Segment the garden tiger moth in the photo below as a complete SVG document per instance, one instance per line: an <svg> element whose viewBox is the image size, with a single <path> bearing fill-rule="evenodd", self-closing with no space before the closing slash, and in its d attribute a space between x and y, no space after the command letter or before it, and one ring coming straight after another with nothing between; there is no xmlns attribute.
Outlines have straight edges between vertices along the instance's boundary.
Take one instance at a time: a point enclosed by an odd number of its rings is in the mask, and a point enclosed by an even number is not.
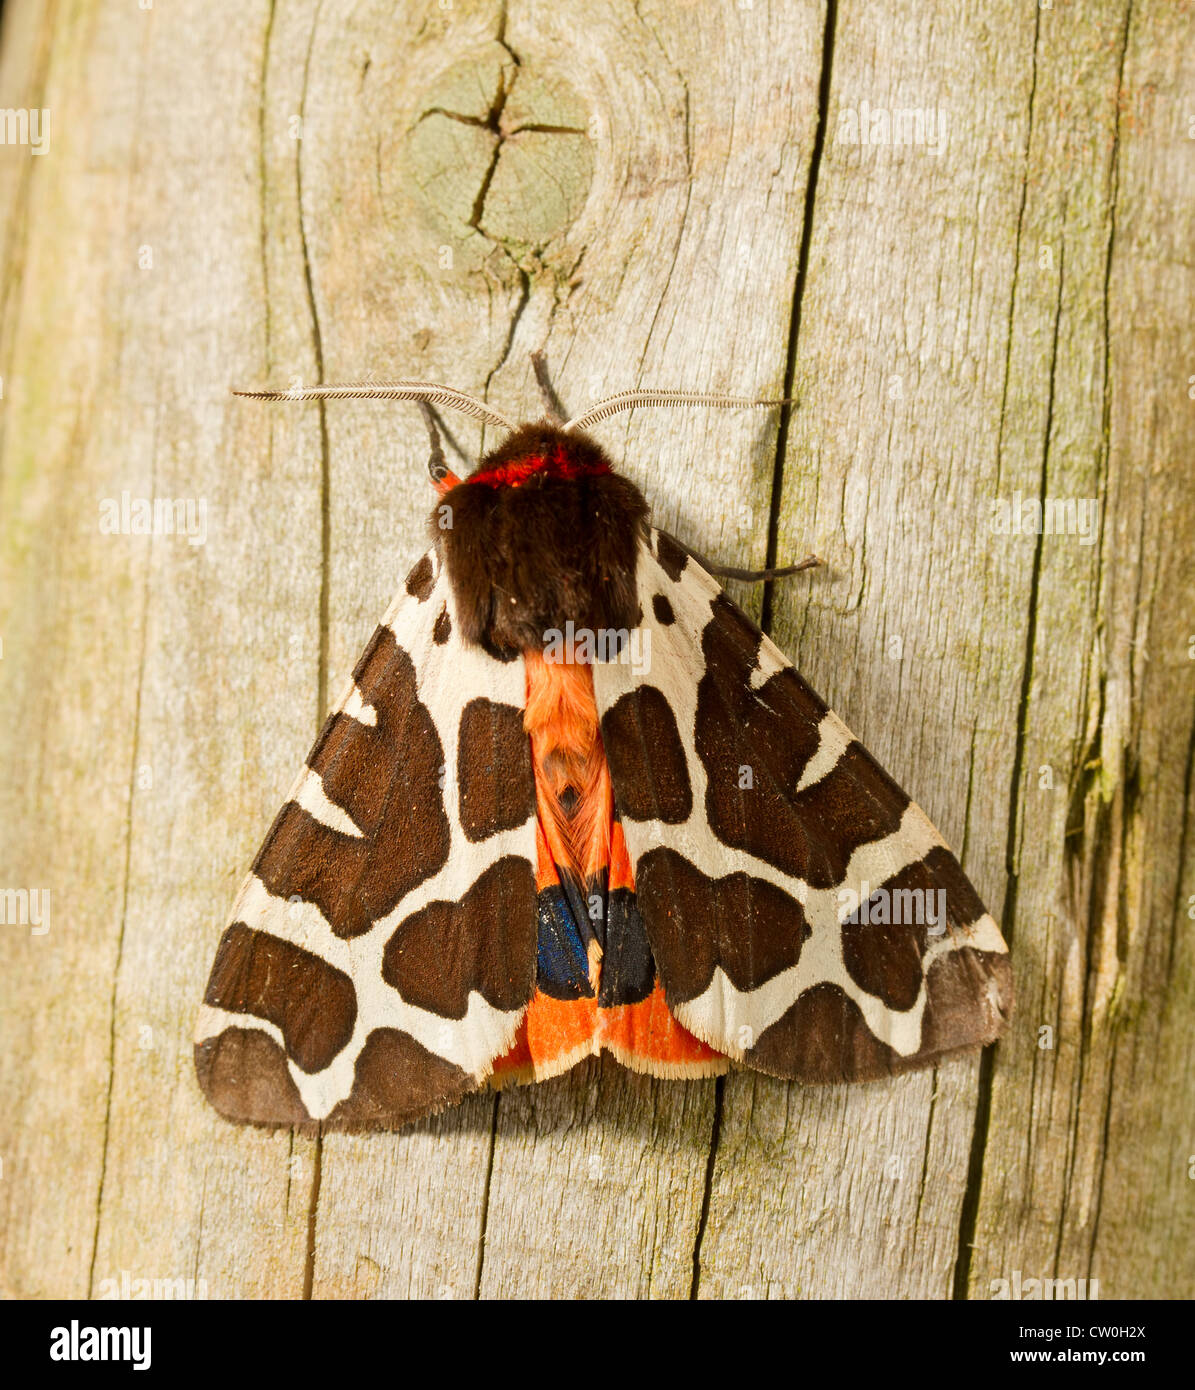
<svg viewBox="0 0 1195 1390"><path fill-rule="evenodd" d="M403 381L247 394L269 399L370 396L420 401L428 420L438 501L431 549L417 562L367 647L256 858L219 945L196 1029L196 1067L206 1097L227 1118L259 1124L394 1128L444 1108L483 1086L547 1078L602 1050L630 1068L665 1078L708 1077L736 1064L807 1083L885 1078L999 1037L1013 1006L1007 944L938 832L684 545L650 525L647 500L582 429L634 404L771 404L690 393L627 391L564 423L537 362L549 409L542 421L517 427L487 404L437 384ZM446 468L430 405L454 407L506 429L509 436L462 480Z"/></svg>

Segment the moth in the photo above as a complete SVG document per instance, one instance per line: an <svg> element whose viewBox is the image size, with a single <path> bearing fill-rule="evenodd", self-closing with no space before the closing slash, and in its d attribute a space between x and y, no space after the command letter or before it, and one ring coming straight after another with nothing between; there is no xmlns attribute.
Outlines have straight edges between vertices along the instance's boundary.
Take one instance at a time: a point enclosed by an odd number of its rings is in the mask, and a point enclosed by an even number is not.
<svg viewBox="0 0 1195 1390"><path fill-rule="evenodd" d="M635 405L776 405L689 392L626 391L565 422L541 357L534 360L548 410L538 422L516 425L484 402L438 384L406 380L242 393L268 399L376 397L419 401L431 435L432 541L375 631L257 856L220 941L198 1021L194 1055L203 1092L224 1117L260 1124L392 1129L440 1110L482 1087L549 1078L602 1051L635 1071L665 1078L712 1077L736 1064L805 1083L882 1079L997 1039L1012 1011L1012 983L1007 944L939 833L772 642L723 592L707 562L651 522L644 494L617 470L586 428ZM463 479L447 469L433 407L459 409L506 434ZM816 561L794 567L725 577L776 578Z"/></svg>

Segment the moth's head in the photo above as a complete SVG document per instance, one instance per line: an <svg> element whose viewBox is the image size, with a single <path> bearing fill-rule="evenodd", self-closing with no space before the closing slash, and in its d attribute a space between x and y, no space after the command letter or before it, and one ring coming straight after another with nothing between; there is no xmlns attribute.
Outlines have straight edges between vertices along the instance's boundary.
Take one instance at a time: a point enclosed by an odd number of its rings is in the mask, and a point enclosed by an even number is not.
<svg viewBox="0 0 1195 1390"><path fill-rule="evenodd" d="M467 481L472 484L495 489L540 489L554 485L607 475L613 471L610 461L597 443L583 434L569 433L547 421L520 426L496 448L485 455Z"/></svg>
<svg viewBox="0 0 1195 1390"><path fill-rule="evenodd" d="M270 400L392 399L418 402L424 415L431 446L428 471L441 497L431 519L432 536L442 549L456 598L458 626L464 639L504 658L540 644L546 632L571 622L578 627L623 629L640 621L635 570L649 509L634 483L616 473L604 452L582 429L639 406L705 405L728 408L788 405L789 400L733 397L715 393L636 388L609 396L568 420L552 388L542 352L531 358L548 413L539 423L516 425L486 401L437 383L410 379L362 381L278 390L239 391L235 394ZM448 466L435 417L438 408L449 408L509 433L463 481Z"/></svg>

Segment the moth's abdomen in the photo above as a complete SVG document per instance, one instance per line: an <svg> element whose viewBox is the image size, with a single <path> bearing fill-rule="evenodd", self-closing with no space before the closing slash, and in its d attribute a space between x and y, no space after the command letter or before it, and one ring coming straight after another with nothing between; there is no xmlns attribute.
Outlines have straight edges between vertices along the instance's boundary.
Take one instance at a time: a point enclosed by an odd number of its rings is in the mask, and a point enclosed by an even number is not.
<svg viewBox="0 0 1195 1390"><path fill-rule="evenodd" d="M590 666L570 661L548 661L540 651L530 650L524 654L527 696L523 723L531 741L538 810L541 827L555 863L583 879L592 877L608 867L613 804L609 770L603 750Z"/></svg>
<svg viewBox="0 0 1195 1390"><path fill-rule="evenodd" d="M548 1077L568 1069L585 1056L608 1050L630 1068L670 1077L710 1075L725 1069L725 1058L686 1031L668 1012L635 896L632 866L615 808L589 665L571 661L549 661L537 649L524 652L527 694L524 722L531 743L537 802L537 988L513 1048L495 1064L495 1082Z"/></svg>

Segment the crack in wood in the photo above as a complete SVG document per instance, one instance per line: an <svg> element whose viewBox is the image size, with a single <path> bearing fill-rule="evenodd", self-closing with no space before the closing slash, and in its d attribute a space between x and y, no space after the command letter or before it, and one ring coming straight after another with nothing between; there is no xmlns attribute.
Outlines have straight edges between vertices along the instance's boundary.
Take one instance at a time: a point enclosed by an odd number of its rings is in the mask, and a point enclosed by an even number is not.
<svg viewBox="0 0 1195 1390"><path fill-rule="evenodd" d="M327 714L330 642L331 564L331 455L326 404L321 398L317 403L320 441L320 542L319 633L315 726L317 735ZM307 234L303 192L303 143L296 141L295 164L296 204L304 286L310 321L317 380L324 381L323 341ZM312 1156L313 1170L308 1210L307 1239L303 1275L302 1298L311 1299L314 1289L318 1209L322 1178L323 1146L322 1126L317 1126ZM304 66L299 109L300 122L305 119L312 57L322 1L318 0L312 18Z"/></svg>

